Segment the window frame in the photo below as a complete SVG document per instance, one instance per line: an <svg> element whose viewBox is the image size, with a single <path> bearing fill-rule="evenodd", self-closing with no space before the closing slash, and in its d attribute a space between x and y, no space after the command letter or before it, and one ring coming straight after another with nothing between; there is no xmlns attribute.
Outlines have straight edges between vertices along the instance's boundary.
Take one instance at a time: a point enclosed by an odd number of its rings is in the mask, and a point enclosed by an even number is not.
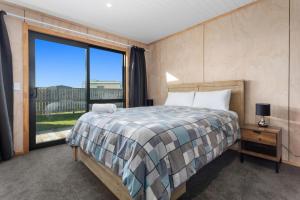
<svg viewBox="0 0 300 200"><path fill-rule="evenodd" d="M126 107L126 99L127 101L126 92L126 81L127 83L126 76L126 51L123 51L106 47L91 44L69 39L64 38L34 31L29 30L29 34L30 38L39 39L62 44L69 45L82 48L85 48L87 52L86 55L86 104L87 102L86 108L86 112L90 111L89 110L89 104L100 103L123 103L123 107ZM122 54L123 56L122 74L123 98L121 99L90 99L90 49L92 48Z"/></svg>
<svg viewBox="0 0 300 200"><path fill-rule="evenodd" d="M61 144L65 143L65 139L52 141L43 143L36 143L36 120L35 116L36 112L35 103L32 103L32 99L30 95L36 85L35 80L36 80L35 75L35 40L38 39L42 40L81 48L86 49L85 78L85 89L86 108L85 112L90 112L89 106L90 104L99 103L123 103L123 107L126 107L127 100L126 83L127 83L126 76L126 66L127 62L126 61L127 51L118 50L106 47L95 45L81 41L76 40L62 37L29 29L28 32L28 79L29 77L28 86L28 95L29 93L28 102L28 110L29 118L28 122L29 124L28 128L29 136L28 146L30 150ZM90 97L90 48L93 48L113 52L119 53L123 55L122 75L123 93L123 99L101 99L91 100Z"/></svg>
<svg viewBox="0 0 300 200"><path fill-rule="evenodd" d="M88 65L87 72L86 83L87 101L87 105L86 109L88 113L89 109L89 105L91 104L98 103L123 103L123 108L127 107L126 106L126 62L126 52L124 51L117 50L108 48L106 47L102 47L90 44L89 46L88 44L87 55L87 67ZM121 54L123 55L122 74L123 99L91 99L90 96L90 67L91 69L90 62L90 50L91 48L101 50L108 51Z"/></svg>

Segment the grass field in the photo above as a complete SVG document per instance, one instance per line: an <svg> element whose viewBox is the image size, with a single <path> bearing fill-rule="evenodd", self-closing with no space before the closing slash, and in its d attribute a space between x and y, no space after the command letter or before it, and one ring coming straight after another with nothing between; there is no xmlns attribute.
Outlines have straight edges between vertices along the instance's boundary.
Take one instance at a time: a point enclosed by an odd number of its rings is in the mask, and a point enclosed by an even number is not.
<svg viewBox="0 0 300 200"><path fill-rule="evenodd" d="M76 120L85 112L81 112L77 113L60 113L48 115L37 115L36 121L37 121L36 127L36 131L38 132L42 131L53 130L64 128L71 127L75 124Z"/></svg>

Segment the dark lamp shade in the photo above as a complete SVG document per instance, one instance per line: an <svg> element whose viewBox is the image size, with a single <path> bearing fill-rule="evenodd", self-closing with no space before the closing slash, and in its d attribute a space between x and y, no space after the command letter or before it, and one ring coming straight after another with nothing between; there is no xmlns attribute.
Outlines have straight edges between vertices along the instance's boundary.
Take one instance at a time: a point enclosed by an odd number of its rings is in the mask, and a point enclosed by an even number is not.
<svg viewBox="0 0 300 200"><path fill-rule="evenodd" d="M256 106L256 115L263 116L270 116L270 111L271 113L270 108L270 104L257 103Z"/></svg>

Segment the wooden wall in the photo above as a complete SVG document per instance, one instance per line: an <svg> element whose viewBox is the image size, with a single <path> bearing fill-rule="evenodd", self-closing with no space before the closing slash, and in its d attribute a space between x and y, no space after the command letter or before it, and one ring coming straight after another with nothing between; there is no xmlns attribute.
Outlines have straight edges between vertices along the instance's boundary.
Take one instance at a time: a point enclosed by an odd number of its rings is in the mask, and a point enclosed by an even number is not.
<svg viewBox="0 0 300 200"><path fill-rule="evenodd" d="M289 106L289 126L290 130L289 139L289 143L292 153L289 154L289 160L297 164L300 164L300 156L299 158L300 152L300 0L292 0L291 3L291 13L290 11L291 16L290 49L290 74L289 72L290 77L289 86L290 91L289 99L290 97Z"/></svg>
<svg viewBox="0 0 300 200"><path fill-rule="evenodd" d="M291 7L288 0L261 0L229 14L199 25L169 37L150 44L151 54L148 65L149 90L150 96L154 99L156 104L163 104L167 94L167 87L166 72L179 79L173 83L180 83L242 79L246 80L246 123L255 123L255 103L262 102L271 103L272 109L271 124L283 127L283 143L292 153L283 148L283 159L300 165L300 159L292 155L300 155L300 83L300 2L296 0L291 0Z"/></svg>
<svg viewBox="0 0 300 200"><path fill-rule="evenodd" d="M21 83L21 90L14 90L14 147L16 154L21 154L24 152L23 145L23 139L24 134L23 129L23 64L23 31L24 21L7 16L6 15L5 19L7 26L10 39L13 57L13 63L14 83ZM55 17L46 15L32 10L26 9L6 3L0 2L0 10L4 10L15 14L39 20L40 21L46 22L63 27L95 35L116 41L132 45L136 45L144 48L148 47L145 44L138 42L122 37L93 29L89 27L82 26L78 24L60 19ZM49 29L78 37L86 38L73 33L71 33L64 31L58 30L54 28ZM115 46L116 48L125 46L117 46L114 44L107 43L108 45ZM40 26L40 25L33 23L25 22L31 25ZM146 52L146 60L148 55ZM127 55L128 60L129 55Z"/></svg>

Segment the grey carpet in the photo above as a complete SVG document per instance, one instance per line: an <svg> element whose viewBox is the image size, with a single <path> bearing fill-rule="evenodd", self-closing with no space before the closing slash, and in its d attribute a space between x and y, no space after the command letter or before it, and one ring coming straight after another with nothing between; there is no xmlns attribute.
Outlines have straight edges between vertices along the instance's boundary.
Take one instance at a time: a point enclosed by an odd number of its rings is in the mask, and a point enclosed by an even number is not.
<svg viewBox="0 0 300 200"><path fill-rule="evenodd" d="M111 193L82 163L73 161L71 157L71 149L65 145L58 146L32 151L28 155L18 157L6 162L0 163L0 200L59 200L64 199L87 200L116 199ZM228 151L204 168L187 183L187 193L180 199L212 199L223 200L228 199L232 200L265 199L300 199L300 169L282 164L279 174L274 173L274 163L249 157L245 157L245 161L242 165L239 161L237 153Z"/></svg>

